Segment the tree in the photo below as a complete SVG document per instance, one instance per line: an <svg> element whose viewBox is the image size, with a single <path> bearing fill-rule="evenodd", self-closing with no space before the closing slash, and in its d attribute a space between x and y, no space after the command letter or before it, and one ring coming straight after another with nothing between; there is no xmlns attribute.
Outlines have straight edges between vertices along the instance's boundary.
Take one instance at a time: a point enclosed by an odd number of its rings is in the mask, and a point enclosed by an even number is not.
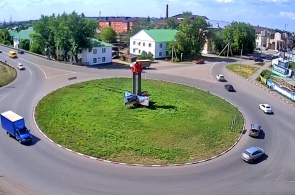
<svg viewBox="0 0 295 195"><path fill-rule="evenodd" d="M178 23L177 19L173 18L168 18L168 20L166 22L166 28L169 29L178 29L179 27L179 21Z"/></svg>
<svg viewBox="0 0 295 195"><path fill-rule="evenodd" d="M30 40L28 39L23 39L25 40L21 40L20 44L20 48L25 50L29 51L30 47Z"/></svg>
<svg viewBox="0 0 295 195"><path fill-rule="evenodd" d="M141 60L148 59L153 61L154 59L154 57L152 53L150 52L147 53L146 51L142 51L142 53L136 58L139 60Z"/></svg>
<svg viewBox="0 0 295 195"><path fill-rule="evenodd" d="M0 43L7 45L10 45L11 43L11 38L8 30L6 29L1 29L0 32Z"/></svg>
<svg viewBox="0 0 295 195"><path fill-rule="evenodd" d="M105 27L101 29L100 36L101 40L108 43L115 43L116 41L117 34L113 29L111 26L107 26L109 27Z"/></svg>
<svg viewBox="0 0 295 195"><path fill-rule="evenodd" d="M231 43L232 52L235 54L240 54L242 48L244 54L253 53L255 46L255 39L256 37L254 28L249 24L247 24L243 22L232 22L231 24L225 27L222 31L222 36L223 40L227 42L230 41Z"/></svg>
<svg viewBox="0 0 295 195"><path fill-rule="evenodd" d="M130 38L141 30L146 29L154 29L156 25L157 24L151 23L149 19L143 18L144 19L139 19L132 27L131 29L127 34L125 38L125 42L128 43L129 43Z"/></svg>
<svg viewBox="0 0 295 195"><path fill-rule="evenodd" d="M173 50L173 55L175 52L177 56L180 56L182 52L184 57L193 57L197 55L199 55L203 48L206 41L206 38L210 24L206 22L204 18L198 16L191 20L189 16L190 13L185 12L185 16L180 25L179 26L179 31L176 35L175 37L175 41L172 41L168 46L168 51L171 55L172 53L172 48Z"/></svg>

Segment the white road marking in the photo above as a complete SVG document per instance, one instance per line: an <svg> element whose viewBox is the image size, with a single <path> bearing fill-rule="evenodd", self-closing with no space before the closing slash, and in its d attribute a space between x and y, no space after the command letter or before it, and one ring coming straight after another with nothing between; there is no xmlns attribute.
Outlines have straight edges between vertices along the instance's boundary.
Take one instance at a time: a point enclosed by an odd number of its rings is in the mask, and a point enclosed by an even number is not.
<svg viewBox="0 0 295 195"><path fill-rule="evenodd" d="M70 74L74 74L78 72L76 72L68 71L56 68L49 67L41 65L38 65L34 63L27 60L21 58L21 60L23 60L34 65L40 69L43 73L45 77L47 80L53 78L61 76L69 75ZM47 68L48 69L57 70L61 71L68 72L68 73L52 77L48 78L45 72L41 67Z"/></svg>
<svg viewBox="0 0 295 195"><path fill-rule="evenodd" d="M263 177L267 177L271 175L272 174L268 174Z"/></svg>
<svg viewBox="0 0 295 195"><path fill-rule="evenodd" d="M32 71L30 70L31 69L26 66L26 69L28 69L32 77Z"/></svg>
<svg viewBox="0 0 295 195"><path fill-rule="evenodd" d="M283 168L281 172L281 174L275 179L278 180L280 178L283 172Z"/></svg>
<svg viewBox="0 0 295 195"><path fill-rule="evenodd" d="M63 76L74 74L78 73L76 72L71 72L67 71L65 71L70 73L68 73L59 75L47 78L48 79L50 79Z"/></svg>
<svg viewBox="0 0 295 195"><path fill-rule="evenodd" d="M216 82L217 81L213 78L212 73L212 69L214 65L219 64L217 63L213 63L210 68L210 76L213 81L214 81L215 84Z"/></svg>
<svg viewBox="0 0 295 195"><path fill-rule="evenodd" d="M2 98L0 95L0 101L1 101L10 94L6 94L8 95L2 95Z"/></svg>

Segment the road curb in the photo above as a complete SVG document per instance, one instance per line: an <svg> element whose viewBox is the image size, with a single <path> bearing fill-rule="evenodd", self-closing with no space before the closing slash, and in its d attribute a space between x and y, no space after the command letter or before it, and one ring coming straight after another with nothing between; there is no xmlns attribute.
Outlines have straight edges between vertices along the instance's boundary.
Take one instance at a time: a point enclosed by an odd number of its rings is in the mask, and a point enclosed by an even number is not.
<svg viewBox="0 0 295 195"><path fill-rule="evenodd" d="M274 95L275 96L279 99L283 101L294 108L295 108L295 103L292 102L281 95L272 90L271 90L268 88L264 86L258 82L254 80L254 81L239 74L231 70L226 67L226 68L229 72L233 73L242 78L259 87L265 91L269 92L269 93Z"/></svg>
<svg viewBox="0 0 295 195"><path fill-rule="evenodd" d="M173 167L184 166L193 165L209 161L221 156L228 152L239 142L243 135L243 132L245 128L246 121L242 112L234 105L230 102L223 98L215 94L205 90L195 87L194 88L207 92L220 98L226 101L236 108L238 109L238 110L242 115L244 120L243 129L240 134L238 138L234 144L224 151L218 154L207 159L196 161L179 164L133 164L121 162L106 160L108 159L103 159L96 157L91 156L81 153L65 147L57 143L56 143L51 139L41 130L36 122L35 117L36 108L39 102L45 97L51 93L52 93L66 86L61 87L57 88L56 89L47 94L46 94L40 98L39 99L35 105L33 111L33 121L39 132L49 141L58 147L63 149L67 151L83 157L89 158L89 159L112 164L128 166L145 167ZM157 80L155 79L150 79L153 80ZM172 83L176 83L174 82L169 82ZM166 81L164 82L168 82L170 81ZM181 83L177 83L175 84L179 84ZM189 86L192 87L194 86Z"/></svg>

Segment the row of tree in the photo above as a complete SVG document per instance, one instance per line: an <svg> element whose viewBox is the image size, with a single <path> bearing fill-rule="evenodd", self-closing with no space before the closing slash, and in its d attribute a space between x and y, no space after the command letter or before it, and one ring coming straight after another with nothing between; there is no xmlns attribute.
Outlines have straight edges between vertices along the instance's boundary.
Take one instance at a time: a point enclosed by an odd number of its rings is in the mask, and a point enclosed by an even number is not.
<svg viewBox="0 0 295 195"><path fill-rule="evenodd" d="M227 26L221 31L212 27L204 18L199 16L193 17L191 12L183 12L184 19L180 21L174 18L170 18L162 22L154 22L149 20L149 18L139 20L127 34L117 33L110 27L101 28L100 34L96 34L97 22L91 19L85 18L84 14L78 15L75 11L70 14L63 13L62 15L42 16L40 20L34 23L34 29L36 33L31 35L32 42L30 46L30 40L22 40L19 47L36 53L48 55L56 58L60 56L67 61L69 56L74 60L78 61L78 56L79 50L90 49L93 47L91 39L95 37L105 42L114 43L122 40L128 43L131 36L143 29L151 29L158 28L175 29L179 30L174 39L168 44L168 52L176 57L176 61L181 56L184 58L192 58L200 54L207 40L211 40L213 49L217 51L222 51L225 46L230 42L233 54L239 54L242 48L244 54L253 53L255 46L255 29L249 24L238 22L234 22ZM9 33L5 28L0 31L0 42L6 44L11 43Z"/></svg>
<svg viewBox="0 0 295 195"><path fill-rule="evenodd" d="M66 59L70 56L72 60L78 61L78 54L80 50L87 49L91 50L93 46L92 38L93 38L96 32L97 26L97 22L94 20L85 18L84 14L78 15L75 11L70 14L63 13L62 15L42 16L40 20L34 24L34 29L36 33L31 35L32 41L30 48L30 51L37 53L46 55L56 57L62 56L64 60L68 61L70 59Z"/></svg>

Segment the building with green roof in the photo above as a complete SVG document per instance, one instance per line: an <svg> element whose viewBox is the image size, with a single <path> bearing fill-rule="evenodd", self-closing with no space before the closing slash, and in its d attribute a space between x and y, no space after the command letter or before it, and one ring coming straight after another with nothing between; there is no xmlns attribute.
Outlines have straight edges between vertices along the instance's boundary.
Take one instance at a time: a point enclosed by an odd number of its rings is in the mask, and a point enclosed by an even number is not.
<svg viewBox="0 0 295 195"><path fill-rule="evenodd" d="M19 43L23 40L27 39L31 41L33 40L31 39L30 35L35 33L35 32L32 27L29 28L25 30L22 30L18 32L14 30L9 30L10 36L13 38L13 42L14 48L19 48Z"/></svg>
<svg viewBox="0 0 295 195"><path fill-rule="evenodd" d="M130 38L130 54L139 55L144 51L148 53L151 52L154 56L155 59L159 59L163 58L170 57L170 56L167 50L168 44L170 42L174 40L178 30L170 29L146 29L140 31Z"/></svg>
<svg viewBox="0 0 295 195"><path fill-rule="evenodd" d="M111 63L112 61L112 46L114 45L104 42L100 41L96 39L92 39L93 47L91 51L87 50L89 49L84 49L81 54L78 54L78 56L81 60L82 64L87 65L95 65Z"/></svg>

